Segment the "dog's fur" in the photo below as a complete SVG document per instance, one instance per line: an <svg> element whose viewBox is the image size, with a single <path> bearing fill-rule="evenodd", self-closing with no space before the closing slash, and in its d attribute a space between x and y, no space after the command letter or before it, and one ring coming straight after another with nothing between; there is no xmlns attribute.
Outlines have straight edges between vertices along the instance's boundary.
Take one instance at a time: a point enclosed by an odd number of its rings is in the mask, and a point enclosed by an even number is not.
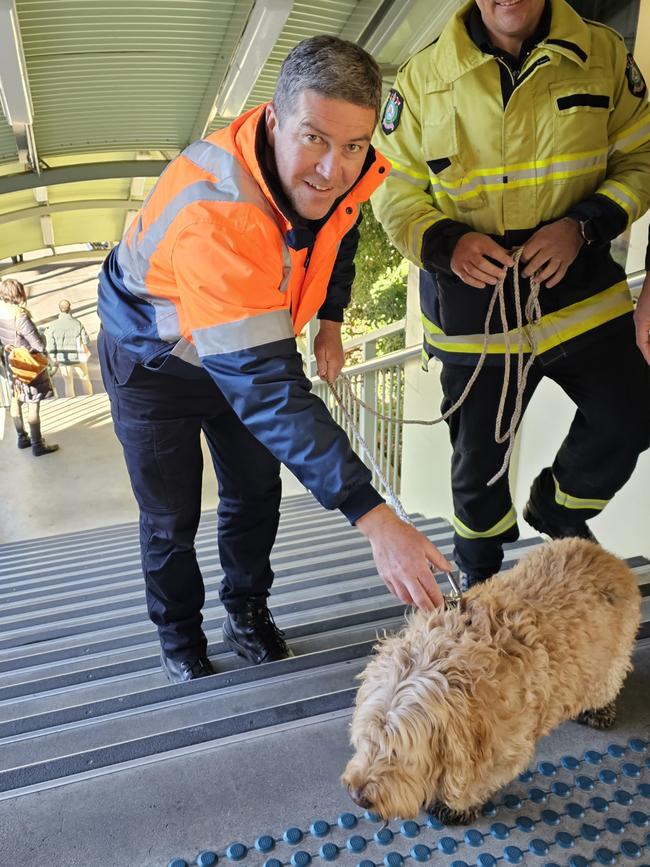
<svg viewBox="0 0 650 867"><path fill-rule="evenodd" d="M424 805L447 821L470 822L485 800L529 765L537 740L562 722L584 715L586 721L596 725L602 715L612 715L612 706L627 673L640 618L640 595L636 580L624 562L590 541L569 539L543 544L510 570L468 590L459 608L433 613L415 612L400 635L384 638L376 648L378 652L362 674L350 733L355 752L341 779L355 801L385 819L415 817Z"/></svg>

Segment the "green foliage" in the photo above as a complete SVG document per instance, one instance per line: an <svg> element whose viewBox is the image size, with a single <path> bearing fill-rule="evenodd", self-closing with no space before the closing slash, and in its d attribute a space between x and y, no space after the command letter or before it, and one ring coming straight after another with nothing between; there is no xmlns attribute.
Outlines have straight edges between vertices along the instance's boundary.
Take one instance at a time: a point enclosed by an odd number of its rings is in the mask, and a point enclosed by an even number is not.
<svg viewBox="0 0 650 867"><path fill-rule="evenodd" d="M355 261L357 274L353 286L351 302L346 311L344 330L344 339L356 337L405 317L406 310L406 281L408 270L408 263L390 243L383 229L374 216L368 202L362 205L363 221L360 227L360 241ZM396 348L394 338L388 338L381 348L382 353Z"/></svg>

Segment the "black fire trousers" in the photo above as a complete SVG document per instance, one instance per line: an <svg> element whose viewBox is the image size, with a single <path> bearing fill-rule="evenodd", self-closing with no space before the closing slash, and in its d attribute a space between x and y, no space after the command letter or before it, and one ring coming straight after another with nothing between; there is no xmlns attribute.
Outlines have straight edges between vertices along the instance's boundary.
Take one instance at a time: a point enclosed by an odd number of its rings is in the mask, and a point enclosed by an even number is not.
<svg viewBox="0 0 650 867"><path fill-rule="evenodd" d="M281 492L280 463L245 428L207 373L199 379L186 379L147 370L127 358L102 330L98 343L102 376L110 401L115 431L123 449L131 484L140 512L140 544L148 613L158 630L161 646L168 655L183 660L205 651L207 642L201 626L205 592L194 544L200 517L203 462L200 433L206 437L218 483L218 545L223 577L219 595L227 611L240 611L249 595L267 595L274 578L269 559L278 528Z"/></svg>
<svg viewBox="0 0 650 867"><path fill-rule="evenodd" d="M641 452L650 446L650 369L636 347L631 316L625 316L617 328L608 331L606 340L598 339L576 351L552 359L536 358L529 375L523 403L524 410L541 380L545 375L557 383L576 405L576 413L551 467L543 468L531 486L530 499L537 512L550 523L571 527L597 515L631 476ZM492 487L486 484L501 468L508 444L496 444L494 432L504 372L502 366L484 367L465 402L447 421L453 450L452 464L455 558L459 568L475 578L484 579L499 571L503 558L503 543L514 541L520 536L506 472ZM446 411L460 396L475 367L444 363L441 377L443 393L442 411ZM506 426L511 417L515 398L515 378L512 374L504 415Z"/></svg>

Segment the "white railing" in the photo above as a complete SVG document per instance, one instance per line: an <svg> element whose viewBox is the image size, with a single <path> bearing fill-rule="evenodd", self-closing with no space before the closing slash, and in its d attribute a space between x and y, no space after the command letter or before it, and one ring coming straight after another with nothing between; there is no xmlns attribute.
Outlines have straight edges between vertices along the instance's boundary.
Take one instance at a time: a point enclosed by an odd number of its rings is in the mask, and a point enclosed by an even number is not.
<svg viewBox="0 0 650 867"><path fill-rule="evenodd" d="M390 353L380 357L375 357L378 340L405 331L405 320L401 320L386 327L346 342L343 347L346 353L360 348L366 361L344 368L355 395L386 418L378 418L369 411L351 399L347 392L343 398L345 407L385 477L398 494L400 489L402 438L402 427L396 422L403 417L404 395L404 365L407 360L421 356L421 347L417 346ZM326 404L335 420L347 433L356 452L365 459L359 440L327 385L316 376L312 376L313 390ZM378 485L377 473L373 471L373 484ZM310 361L313 367L313 356Z"/></svg>
<svg viewBox="0 0 650 867"><path fill-rule="evenodd" d="M385 327L344 343L345 354L360 349L364 360L360 363L346 367L344 371L349 378L355 395L362 401L387 419L378 418L366 409L350 399L348 394L344 394L344 404L382 472L398 495L401 485L401 461L403 433L399 420L403 418L405 380L404 367L408 360L421 357L421 344L376 357L377 343L380 339L404 332L406 320L402 319ZM315 375L315 362L312 354L309 360L309 373L314 391L326 404L337 423L346 431L356 452L365 460L365 455L353 430L327 385ZM637 297L645 276L644 270L628 275L628 280L633 296ZM376 473L373 473L373 483L377 485Z"/></svg>

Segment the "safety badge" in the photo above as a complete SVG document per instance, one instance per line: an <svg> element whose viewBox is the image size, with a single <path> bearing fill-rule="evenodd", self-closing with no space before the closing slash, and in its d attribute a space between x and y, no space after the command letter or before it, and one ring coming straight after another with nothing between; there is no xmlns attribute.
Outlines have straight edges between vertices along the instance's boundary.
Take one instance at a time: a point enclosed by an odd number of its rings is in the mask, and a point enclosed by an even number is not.
<svg viewBox="0 0 650 867"><path fill-rule="evenodd" d="M402 95L396 89L391 89L382 115L381 126L384 133L388 135L395 131L398 127L404 102Z"/></svg>
<svg viewBox="0 0 650 867"><path fill-rule="evenodd" d="M647 90L645 81L643 76L631 53L627 56L626 75L629 91L635 96L641 98L645 96Z"/></svg>

